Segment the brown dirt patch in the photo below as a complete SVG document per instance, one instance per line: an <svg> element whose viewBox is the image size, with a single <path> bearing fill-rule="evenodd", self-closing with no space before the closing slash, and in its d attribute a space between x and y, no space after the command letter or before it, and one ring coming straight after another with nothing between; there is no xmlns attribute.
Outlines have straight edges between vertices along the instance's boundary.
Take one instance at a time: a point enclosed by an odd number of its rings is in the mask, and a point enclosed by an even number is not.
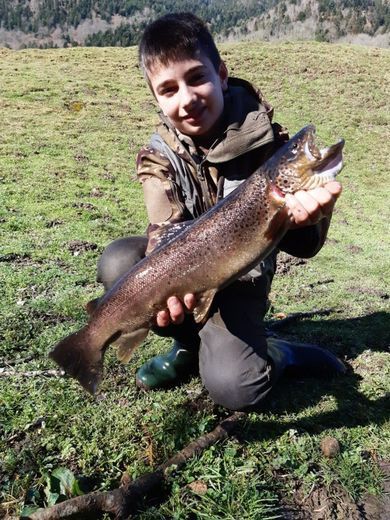
<svg viewBox="0 0 390 520"><path fill-rule="evenodd" d="M277 265L276 274L281 275L286 275L290 273L290 271L299 266L306 265L307 261L306 259L294 257L283 252L279 252L277 260Z"/></svg>
<svg viewBox="0 0 390 520"><path fill-rule="evenodd" d="M323 487L313 488L310 493L305 495L302 489L298 489L295 494L293 500L289 501L282 501L282 518L285 520L390 520L390 461L381 461L379 465L384 475L384 481L383 494L380 496L375 496L368 494L364 495L360 501L356 502L350 496L341 486L333 485L329 490Z"/></svg>
<svg viewBox="0 0 390 520"><path fill-rule="evenodd" d="M350 253L354 254L358 254L362 252L363 250L363 248L359 246L355 245L350 245L346 248Z"/></svg>
<svg viewBox="0 0 390 520"><path fill-rule="evenodd" d="M35 259L33 260L29 254L11 253L9 253L4 255L0 255L0 262L17 264L24 265L37 265L41 263L42 262Z"/></svg>
<svg viewBox="0 0 390 520"><path fill-rule="evenodd" d="M380 289L371 288L358 286L352 286L346 290L351 293L354 294L366 294L372 296L377 297L383 300L388 300L390 296L388 292L383 291Z"/></svg>
<svg viewBox="0 0 390 520"><path fill-rule="evenodd" d="M85 241L77 240L73 240L68 243L68 250L75 256L76 256L87 251L89 251L96 250L98 247L96 243L92 243Z"/></svg>

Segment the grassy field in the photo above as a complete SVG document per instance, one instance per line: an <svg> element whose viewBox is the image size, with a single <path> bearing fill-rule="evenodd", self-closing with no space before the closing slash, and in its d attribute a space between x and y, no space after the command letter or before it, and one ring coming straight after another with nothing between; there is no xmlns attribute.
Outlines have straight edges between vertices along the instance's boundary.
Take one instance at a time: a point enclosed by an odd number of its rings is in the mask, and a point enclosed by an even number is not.
<svg viewBox="0 0 390 520"><path fill-rule="evenodd" d="M154 468L193 439L213 428L228 412L213 405L197 377L177 389L144 394L135 390L134 371L149 357L168 348L170 342L151 335L127 366L118 364L112 351L107 354L105 378L97 398L89 397L73 379L43 376L46 369L55 369L46 354L58 340L85 323L84 303L102 292L95 280L96 262L105 245L117 237L145 232L146 220L140 188L134 177L134 160L139 147L146 142L156 119L156 110L136 63L136 49L79 48L63 50L0 51L0 198L0 284L3 290L0 305L0 454L1 517L18 517L24 509L50 505L64 498L60 485L66 477L73 481L73 492L115 488L125 471L132 479ZM345 167L340 176L345 189L336 209L327 244L315 259L300 262L285 256L273 287L269 320L278 314L332 308L331 314L304 319L279 332L282 336L320 343L341 356L350 367L346 376L334 381L285 380L276 388L262 414L249 414L235 437L216 445L171 476L171 486L154 501L141 504L136 519L162 519L373 518L383 507L378 500L386 483L384 472L390 458L390 434L387 396L390 386L389 325L389 205L388 200L390 64L389 50L315 43L247 43L220 46L232 74L255 82L275 108L275 119L288 127L291 134L313 121L322 145L345 137ZM341 454L330 460L321 455L320 441L327 434L340 440Z"/></svg>

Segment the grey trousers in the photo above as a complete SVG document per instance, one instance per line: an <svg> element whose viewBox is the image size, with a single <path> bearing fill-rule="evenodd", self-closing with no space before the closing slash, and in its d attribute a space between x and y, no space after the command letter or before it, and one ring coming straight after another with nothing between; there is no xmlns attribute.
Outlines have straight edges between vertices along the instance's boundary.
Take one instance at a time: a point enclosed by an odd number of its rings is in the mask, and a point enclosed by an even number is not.
<svg viewBox="0 0 390 520"><path fill-rule="evenodd" d="M267 355L267 346L263 318L266 311L266 303L267 299L261 278L256 282L235 282L217 293L213 303L209 318L203 326L196 324L191 314L186 316L183 324L164 327L154 327L153 331L159 335L174 338L188 348L199 349L199 370L202 381L214 402L232 410L255 410L270 391L274 382L272 366ZM147 236L135 236L116 240L107 246L98 262L97 280L108 290L114 282L145 256Z"/></svg>

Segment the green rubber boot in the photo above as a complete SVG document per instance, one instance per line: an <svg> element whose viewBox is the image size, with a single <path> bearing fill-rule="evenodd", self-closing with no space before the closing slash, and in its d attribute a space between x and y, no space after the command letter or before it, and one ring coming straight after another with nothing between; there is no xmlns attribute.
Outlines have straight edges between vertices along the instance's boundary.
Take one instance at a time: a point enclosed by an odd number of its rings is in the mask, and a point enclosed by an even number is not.
<svg viewBox="0 0 390 520"><path fill-rule="evenodd" d="M151 390L161 388L165 388L179 383L198 368L198 348L188 348L175 340L170 351L164 355L159 355L152 358L139 368L136 374L136 385L143 390Z"/></svg>

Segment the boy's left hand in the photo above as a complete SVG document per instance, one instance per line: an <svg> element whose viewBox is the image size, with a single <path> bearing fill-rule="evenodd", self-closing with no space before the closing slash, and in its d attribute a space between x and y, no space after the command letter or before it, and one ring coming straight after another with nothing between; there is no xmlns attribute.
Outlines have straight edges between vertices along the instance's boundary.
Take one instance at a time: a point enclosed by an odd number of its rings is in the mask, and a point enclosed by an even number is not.
<svg viewBox="0 0 390 520"><path fill-rule="evenodd" d="M325 217L329 217L332 213L336 202L342 191L342 186L338 181L333 181L326 184L322 187L315 188L308 191L299 191L294 194L287 194L285 199L289 214L291 224L290 229L295 229L306 226L315 224Z"/></svg>
<svg viewBox="0 0 390 520"><path fill-rule="evenodd" d="M182 302L178 297L174 296L168 298L167 303L167 308L161 311L159 311L156 317L156 322L159 327L165 327L171 324L171 323L180 325L179 324L183 323L186 311L186 309L191 312L193 311L196 305L196 298L194 294L188 292L184 297Z"/></svg>

